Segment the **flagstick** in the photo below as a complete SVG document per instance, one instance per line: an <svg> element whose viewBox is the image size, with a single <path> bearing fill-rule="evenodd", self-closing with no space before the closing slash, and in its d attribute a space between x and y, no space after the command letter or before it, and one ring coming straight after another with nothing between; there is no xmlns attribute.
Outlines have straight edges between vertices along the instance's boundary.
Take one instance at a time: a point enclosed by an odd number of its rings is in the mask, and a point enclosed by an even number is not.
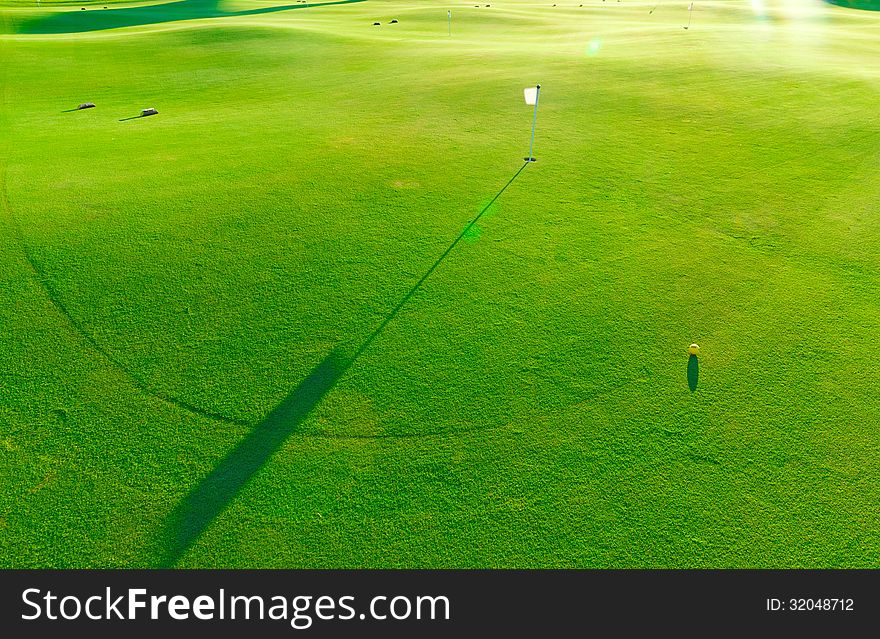
<svg viewBox="0 0 880 639"><path fill-rule="evenodd" d="M451 10L448 10L448 34L450 38L451 36Z"/></svg>
<svg viewBox="0 0 880 639"><path fill-rule="evenodd" d="M689 16L688 25L683 28L687 30L690 27L691 23L693 7L693 2L691 2L688 9L689 13Z"/></svg>
<svg viewBox="0 0 880 639"><path fill-rule="evenodd" d="M532 132L529 153L528 157L523 159L527 162L534 162L537 160L533 156L533 147L535 136L536 122L539 98L540 88L539 83L536 87L535 104L534 111Z"/></svg>

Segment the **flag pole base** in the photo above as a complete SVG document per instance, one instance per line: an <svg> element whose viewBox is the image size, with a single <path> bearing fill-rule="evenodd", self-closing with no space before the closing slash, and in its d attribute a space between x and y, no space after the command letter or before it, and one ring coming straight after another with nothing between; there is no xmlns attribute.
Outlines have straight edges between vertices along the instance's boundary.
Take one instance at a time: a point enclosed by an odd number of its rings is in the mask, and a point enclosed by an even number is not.
<svg viewBox="0 0 880 639"><path fill-rule="evenodd" d="M537 160L537 158L533 157L526 157L522 159L526 162L536 162Z"/></svg>

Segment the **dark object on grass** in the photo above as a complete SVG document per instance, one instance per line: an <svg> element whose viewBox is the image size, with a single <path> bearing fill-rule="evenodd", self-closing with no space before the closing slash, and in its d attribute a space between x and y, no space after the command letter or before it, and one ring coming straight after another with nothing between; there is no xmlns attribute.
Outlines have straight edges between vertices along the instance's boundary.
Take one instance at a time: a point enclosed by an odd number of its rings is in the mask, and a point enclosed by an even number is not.
<svg viewBox="0 0 880 639"><path fill-rule="evenodd" d="M86 103L82 103L76 108L79 110L87 109L91 108L95 108L95 104L91 102L84 102Z"/></svg>
<svg viewBox="0 0 880 639"><path fill-rule="evenodd" d="M146 108L148 109L143 109L141 112L141 117L145 117L158 114L158 110L154 108Z"/></svg>
<svg viewBox="0 0 880 639"><path fill-rule="evenodd" d="M392 19L390 22L390 24L393 24L398 23L398 20L396 19Z"/></svg>
<svg viewBox="0 0 880 639"><path fill-rule="evenodd" d="M379 22L375 22L374 21L373 26L379 26L382 24Z"/></svg>
<svg viewBox="0 0 880 639"><path fill-rule="evenodd" d="M691 392L694 392L697 388L699 376L699 369L698 356L691 354L689 357L687 369L687 375L688 385Z"/></svg>

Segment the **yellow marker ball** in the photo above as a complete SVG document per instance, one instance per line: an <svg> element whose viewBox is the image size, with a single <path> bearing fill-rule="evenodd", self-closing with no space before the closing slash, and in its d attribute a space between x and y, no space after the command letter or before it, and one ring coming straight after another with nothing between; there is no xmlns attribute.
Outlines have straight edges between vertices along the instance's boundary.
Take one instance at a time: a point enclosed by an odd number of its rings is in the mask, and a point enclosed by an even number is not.
<svg viewBox="0 0 880 639"><path fill-rule="evenodd" d="M700 348L698 344L694 343L692 343L688 348L688 353L692 355L698 355L699 353Z"/></svg>

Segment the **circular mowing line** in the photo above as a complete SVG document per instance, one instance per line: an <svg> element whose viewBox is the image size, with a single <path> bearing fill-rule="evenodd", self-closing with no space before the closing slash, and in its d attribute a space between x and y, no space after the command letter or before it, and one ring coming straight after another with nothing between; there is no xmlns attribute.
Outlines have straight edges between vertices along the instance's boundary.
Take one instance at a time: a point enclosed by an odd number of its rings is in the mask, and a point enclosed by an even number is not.
<svg viewBox="0 0 880 639"><path fill-rule="evenodd" d="M102 356L112 367L116 369L137 388L144 393L171 405L197 415L226 423L242 426L251 425L250 422L207 410L152 388L143 380L132 373L94 338L71 313L51 286L45 273L29 250L20 226L13 212L9 201L6 176L7 167L5 161L0 167L0 205L17 239L26 263L37 281L52 304L66 320L72 332L77 335ZM3 105L4 109L6 105L4 93Z"/></svg>
<svg viewBox="0 0 880 639"><path fill-rule="evenodd" d="M129 371L91 336L73 316L49 285L45 274L32 257L24 240L23 235L9 203L6 185L6 167L5 162L0 168L0 205L16 235L25 261L49 300L69 324L72 333L84 340L92 349L96 351L114 368L126 378L142 392L173 406L203 417L239 426L252 426L262 423L262 419L256 422L243 420L206 410L151 388L142 380ZM488 426L445 432L357 435L316 433L304 434L302 438L336 440L399 440L433 438L451 438L479 432L499 430L504 426Z"/></svg>
<svg viewBox="0 0 880 639"><path fill-rule="evenodd" d="M305 440L311 439L344 440L354 441L363 440L413 440L433 438L455 438L466 435L496 431L504 429L506 425L489 425L443 432L411 433L401 433L397 434L391 433L369 435L347 434L307 433L302 433L301 438Z"/></svg>
<svg viewBox="0 0 880 639"><path fill-rule="evenodd" d="M93 338L74 317L52 289L45 274L28 249L23 232L14 214L8 195L7 177L8 161L4 151L0 165L0 210L7 221L17 239L25 261L37 281L52 304L66 320L73 333L81 338L103 357L108 363L144 393L166 403L194 414L221 422L242 426L249 425L246 421L233 418L201 408L151 388L142 380L129 371ZM0 84L0 121L5 120L8 106L6 90L6 70L9 66L4 64L0 66L4 71L3 80ZM11 32L9 16L3 11L3 34ZM4 38L0 38L4 52L8 46Z"/></svg>
<svg viewBox="0 0 880 639"><path fill-rule="evenodd" d="M83 340L124 377L142 392L163 402L199 416L239 426L253 426L262 423L262 419L256 422L239 419L204 409L151 388L142 380L126 369L124 365L114 357L91 336L69 311L48 283L45 273L32 256L25 241L20 227L13 213L9 202L6 179L6 166L5 161L0 167L0 206L17 237L24 259L35 278L52 304L66 320L72 332ZM445 432L355 435L316 433L304 434L303 438L335 440L397 440L456 437L483 431L500 430L503 426L488 426Z"/></svg>
<svg viewBox="0 0 880 639"><path fill-rule="evenodd" d="M153 389L143 380L131 372L93 337L71 313L51 286L45 272L28 249L23 232L13 211L8 196L7 179L7 163L5 159L0 165L0 208L17 238L24 259L35 278L52 304L66 320L72 332L84 341L124 377L143 393L175 407L206 418L240 426L252 426L260 424L263 420L252 422L234 418L198 407L185 401ZM425 433L358 435L336 435L321 433L308 434L303 436L314 439L367 440L398 440L440 437L455 437L477 432L498 430L503 426L487 426L442 433L435 432ZM386 321L367 340L352 359L352 364L384 327ZM430 275L446 254L451 251L464 234L463 232L421 280L417 287ZM0 104L4 115L7 107L5 81L0 86ZM527 165L525 163L493 200L497 199ZM5 31L9 31L8 15L3 13ZM478 216L471 223L468 228L478 221ZM391 315L396 315L397 308Z"/></svg>

